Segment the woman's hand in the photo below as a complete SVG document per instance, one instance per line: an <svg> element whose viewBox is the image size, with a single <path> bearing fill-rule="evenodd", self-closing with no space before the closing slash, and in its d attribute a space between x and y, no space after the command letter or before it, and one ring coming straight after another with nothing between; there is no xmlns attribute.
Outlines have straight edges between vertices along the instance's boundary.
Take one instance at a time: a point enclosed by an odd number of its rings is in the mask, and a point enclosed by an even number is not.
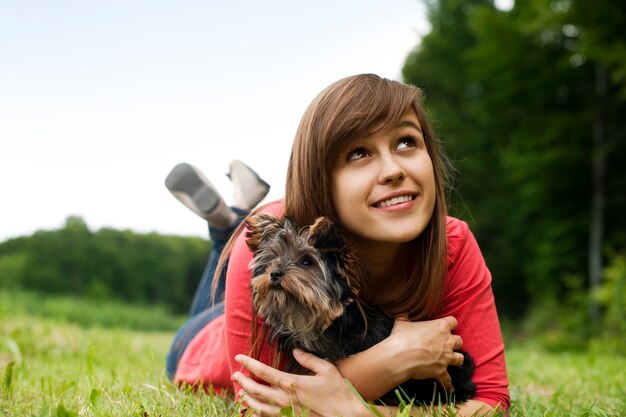
<svg viewBox="0 0 626 417"><path fill-rule="evenodd" d="M447 372L448 365L460 365L463 361L463 355L452 351L462 347L462 338L451 334L457 323L454 317L446 317L441 319L419 322L410 322L406 319L397 319L389 337L368 349L341 360L337 365L341 374L350 381L366 401L374 401L398 385L409 379L422 379L433 378L439 380L446 389L452 388L450 376Z"/></svg>
<svg viewBox="0 0 626 417"><path fill-rule="evenodd" d="M334 365L311 354L296 349L293 353L296 360L304 367L312 371L312 375L299 375L283 372L264 364L245 355L237 355L235 359L245 368L262 380L268 382L270 386L263 385L246 376L241 372L234 372L233 377L243 388L242 397L253 412L253 416L279 416L282 407L294 407L297 411L308 410L308 415L312 417L349 416L369 415L369 411L345 380Z"/></svg>
<svg viewBox="0 0 626 417"><path fill-rule="evenodd" d="M463 344L461 337L451 333L457 327L457 320L453 317L449 316L440 319L418 322L411 322L405 319L396 319L392 332L388 339L390 344L396 349L397 369L401 374L403 380L412 379L422 379L433 378L437 380L447 389L452 388L452 383L446 368L451 365L459 366L463 364L464 359L463 355L454 351L462 348Z"/></svg>

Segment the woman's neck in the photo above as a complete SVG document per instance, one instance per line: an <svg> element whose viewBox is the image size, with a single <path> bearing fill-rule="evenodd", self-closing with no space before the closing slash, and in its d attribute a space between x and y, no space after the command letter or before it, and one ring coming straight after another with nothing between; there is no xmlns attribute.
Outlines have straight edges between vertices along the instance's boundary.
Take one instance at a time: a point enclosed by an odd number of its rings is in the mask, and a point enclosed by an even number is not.
<svg viewBox="0 0 626 417"><path fill-rule="evenodd" d="M359 257L367 275L367 279L368 291L373 299L386 299L394 296L397 291L401 290L407 278L407 244L383 243L377 242L373 244L371 242L357 241L356 243L359 253Z"/></svg>

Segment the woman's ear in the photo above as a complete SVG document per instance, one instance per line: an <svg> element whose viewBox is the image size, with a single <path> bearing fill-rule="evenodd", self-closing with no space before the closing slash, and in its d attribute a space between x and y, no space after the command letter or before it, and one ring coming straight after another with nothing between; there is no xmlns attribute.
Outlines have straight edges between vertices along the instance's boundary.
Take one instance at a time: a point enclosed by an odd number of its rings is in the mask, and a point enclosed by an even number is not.
<svg viewBox="0 0 626 417"><path fill-rule="evenodd" d="M264 241L271 239L283 228L283 219L277 217L271 214L265 213L261 213L250 217L246 220L247 231L246 232L247 244L252 252L256 252Z"/></svg>
<svg viewBox="0 0 626 417"><path fill-rule="evenodd" d="M345 247L346 243L338 227L327 217L319 217L309 229L308 244L321 251L339 250Z"/></svg>

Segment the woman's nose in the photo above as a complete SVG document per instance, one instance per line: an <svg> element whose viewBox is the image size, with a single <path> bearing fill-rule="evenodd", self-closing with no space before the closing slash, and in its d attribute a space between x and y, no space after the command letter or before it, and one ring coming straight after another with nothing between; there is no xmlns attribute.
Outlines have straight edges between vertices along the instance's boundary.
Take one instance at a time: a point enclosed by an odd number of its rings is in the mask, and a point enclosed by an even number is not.
<svg viewBox="0 0 626 417"><path fill-rule="evenodd" d="M379 181L384 184L399 182L405 178L406 174L401 165L397 162L393 156L388 156L381 159L381 167L379 177Z"/></svg>

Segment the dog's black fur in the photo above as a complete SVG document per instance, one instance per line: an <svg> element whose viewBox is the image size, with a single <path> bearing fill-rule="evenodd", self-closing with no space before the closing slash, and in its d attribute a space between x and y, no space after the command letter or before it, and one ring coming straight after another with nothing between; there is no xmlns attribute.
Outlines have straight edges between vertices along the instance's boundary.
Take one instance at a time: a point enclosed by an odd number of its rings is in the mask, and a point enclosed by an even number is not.
<svg viewBox="0 0 626 417"><path fill-rule="evenodd" d="M327 218L321 217L309 228L299 229L291 219L280 219L268 214L259 214L248 219L248 246L255 252L251 266L253 273L251 284L254 308L269 328L269 340L276 341L281 352L290 352L296 347L333 362L369 348L390 335L395 320L376 307L367 305L359 299L360 278L363 273L355 254L338 229ZM474 396L476 388L471 379L474 367L473 361L467 353L461 351L465 359L461 367L452 366L448 367L454 389L453 393L449 393L433 379L421 380L410 379L398 387L404 399L412 399L417 403L424 404L462 402ZM388 405L399 405L399 400L393 389L379 400ZM307 372L291 357L286 370L293 372Z"/></svg>

